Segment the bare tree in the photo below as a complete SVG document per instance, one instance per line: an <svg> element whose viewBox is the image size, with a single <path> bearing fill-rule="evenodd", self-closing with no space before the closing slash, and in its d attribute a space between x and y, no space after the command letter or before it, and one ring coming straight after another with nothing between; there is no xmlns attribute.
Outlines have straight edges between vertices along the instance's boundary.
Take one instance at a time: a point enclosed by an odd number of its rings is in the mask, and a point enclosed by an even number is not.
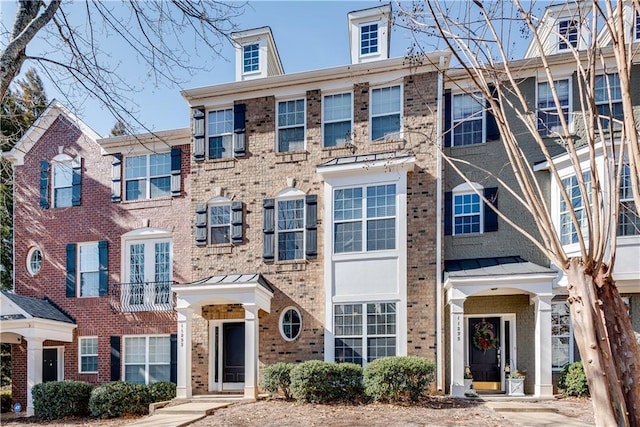
<svg viewBox="0 0 640 427"><path fill-rule="evenodd" d="M569 33L555 30L554 37L566 43L568 52L560 60L575 66L579 102L574 102L573 122L582 129L581 137L577 138L560 98L553 66L558 64L558 55L548 54L545 25L535 3L507 2L482 2L445 2L429 1L406 8L398 4L399 24L411 27L416 37L414 57L430 49L442 47L451 52L456 70L446 70L451 79L469 84L460 88L486 106L486 112L495 118L516 184L510 186L501 180L501 186L523 205L532 217L536 228L533 232L520 227L518 219L494 208L502 219L523 234L566 275L574 334L584 365L592 397L596 420L599 425L640 425L640 352L625 305L611 276L615 262L620 215L629 215L637 228L640 203L640 155L638 141L638 123L631 95L632 62L639 57L632 33L639 2L607 1L593 2L567 1L578 12L572 19L576 26L575 39L569 40ZM546 161L551 176L569 213L570 225L578 236L579 254L568 253L554 226L551 209L530 159L524 153L530 148L523 144L532 144ZM553 129L543 129L533 101L521 88L527 77L536 76L530 70L536 70L548 84L553 98L551 109L557 123ZM549 146L549 133L570 162L580 199L591 209L581 209L571 201L577 196L568 192ZM603 93L596 93L596 75L604 73L618 73L622 102L622 114L614 114L611 93L614 89L607 80L605 86L609 101L607 108L598 108ZM524 60L514 60L514 34L527 34L537 55ZM451 168L463 176L482 167L442 154ZM627 180L624 187L633 193L633 201L620 206L620 190L623 177ZM500 178L493 171L482 171L496 179ZM490 206L482 194L477 193Z"/></svg>
<svg viewBox="0 0 640 427"><path fill-rule="evenodd" d="M12 29L2 28L2 49L0 53L0 100L6 95L11 83L19 74L23 64L29 63L49 78L65 96L75 95L99 99L117 120L148 129L132 113L135 93L139 91L136 83L122 79L121 68L134 66L140 69L140 75L157 84L175 85L181 83L199 68L194 66L193 57L219 59L223 45L235 27L234 21L243 11L246 4L203 0L167 1L159 0L143 1L107 2L92 0L79 4L57 0L20 0L18 4ZM30 54L28 48L38 37L48 46L46 53ZM104 47L115 44L124 47L117 52L110 52ZM111 55L123 55L114 63Z"/></svg>

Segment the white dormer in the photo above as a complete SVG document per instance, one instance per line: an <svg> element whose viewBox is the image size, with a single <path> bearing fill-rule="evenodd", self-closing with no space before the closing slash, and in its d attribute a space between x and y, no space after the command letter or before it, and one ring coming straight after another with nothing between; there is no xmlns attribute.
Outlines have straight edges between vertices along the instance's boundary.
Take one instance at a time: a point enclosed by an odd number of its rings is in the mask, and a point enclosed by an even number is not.
<svg viewBox="0 0 640 427"><path fill-rule="evenodd" d="M538 27L539 36L543 46L543 54L549 55L566 52L570 52L574 49L582 50L590 44L591 36L589 26L591 10L591 6L585 2L579 1L569 1L548 6L539 22ZM532 58L540 56L540 50L533 39L525 55L526 58Z"/></svg>
<svg viewBox="0 0 640 427"><path fill-rule="evenodd" d="M380 60L389 58L391 30L391 7L388 3L387 5L380 6L348 13L349 34L351 58L351 63L355 64Z"/></svg>
<svg viewBox="0 0 640 427"><path fill-rule="evenodd" d="M270 27L262 27L254 29L232 33L231 36L234 42L236 51L236 81L248 80L252 79L285 74L275 43Z"/></svg>

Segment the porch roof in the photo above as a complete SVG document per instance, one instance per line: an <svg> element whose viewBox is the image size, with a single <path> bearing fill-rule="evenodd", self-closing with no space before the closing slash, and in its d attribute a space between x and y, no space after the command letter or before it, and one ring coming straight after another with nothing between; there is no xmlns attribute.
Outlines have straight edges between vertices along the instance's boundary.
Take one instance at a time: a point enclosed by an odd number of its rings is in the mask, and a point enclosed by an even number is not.
<svg viewBox="0 0 640 427"><path fill-rule="evenodd" d="M556 271L525 260L518 256L507 256L503 257L476 258L452 260L445 260L445 274L449 277L465 277L488 276L513 275L532 274L556 273Z"/></svg>
<svg viewBox="0 0 640 427"><path fill-rule="evenodd" d="M2 290L2 295L7 298L17 306L23 312L7 313L0 314L0 319L5 320L30 318L30 317L57 321L74 324L74 320L62 311L56 307L47 299L41 299L19 295Z"/></svg>
<svg viewBox="0 0 640 427"><path fill-rule="evenodd" d="M257 284L263 287L267 290L273 293L274 290L267 280L259 273L252 273L250 274L236 274L216 275L189 283L183 284L176 284L172 286L176 288L195 286L206 286L208 285L231 286L239 284Z"/></svg>

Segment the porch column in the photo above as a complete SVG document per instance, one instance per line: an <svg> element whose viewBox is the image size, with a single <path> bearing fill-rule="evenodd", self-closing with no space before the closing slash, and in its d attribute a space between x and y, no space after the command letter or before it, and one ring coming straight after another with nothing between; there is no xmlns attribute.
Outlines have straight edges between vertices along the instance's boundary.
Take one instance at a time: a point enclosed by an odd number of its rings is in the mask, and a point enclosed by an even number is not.
<svg viewBox="0 0 640 427"><path fill-rule="evenodd" d="M43 348L44 339L40 338L29 338L27 341L27 406L26 410L27 416L34 416L34 411L32 389L36 384L42 383Z"/></svg>
<svg viewBox="0 0 640 427"><path fill-rule="evenodd" d="M253 400L257 399L258 393L258 365L259 361L258 357L259 343L259 324L258 314L259 308L254 304L243 304L245 312L245 371L244 394L244 398Z"/></svg>
<svg viewBox="0 0 640 427"><path fill-rule="evenodd" d="M465 335L464 314L464 303L467 296L452 288L449 292L448 299L450 314L450 356L451 380L450 395L453 397L463 397L465 392L464 379L465 346L464 339Z"/></svg>
<svg viewBox="0 0 640 427"><path fill-rule="evenodd" d="M184 307L177 307L178 339L177 348L177 384L176 397L180 399L187 399L192 397L192 386L191 381L192 375L192 324L193 308L189 306Z"/></svg>
<svg viewBox="0 0 640 427"><path fill-rule="evenodd" d="M535 374L534 395L537 397L553 397L552 372L552 359L551 320L551 303L552 295L540 294L532 298L535 304Z"/></svg>

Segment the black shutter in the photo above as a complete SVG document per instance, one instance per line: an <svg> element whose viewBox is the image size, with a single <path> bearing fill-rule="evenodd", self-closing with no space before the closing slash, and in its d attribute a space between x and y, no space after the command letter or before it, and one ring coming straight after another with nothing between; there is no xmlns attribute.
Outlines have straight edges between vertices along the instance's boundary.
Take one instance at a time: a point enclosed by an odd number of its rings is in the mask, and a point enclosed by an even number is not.
<svg viewBox="0 0 640 427"><path fill-rule="evenodd" d="M305 226L306 230L306 259L313 259L317 257L317 195L307 195L305 199L306 209L306 222Z"/></svg>
<svg viewBox="0 0 640 427"><path fill-rule="evenodd" d="M121 344L121 340L120 336L110 336L110 351L111 349L110 360L111 367L110 380L113 381L119 381L121 378L121 366L120 362Z"/></svg>
<svg viewBox="0 0 640 427"><path fill-rule="evenodd" d="M82 173L82 160L79 156L72 160L72 168L73 172L72 179L72 206L80 206L81 202L81 195Z"/></svg>
<svg viewBox="0 0 640 427"><path fill-rule="evenodd" d="M66 244L66 297L71 298L76 298L76 244L72 243Z"/></svg>
<svg viewBox="0 0 640 427"><path fill-rule="evenodd" d="M449 147L452 145L451 142L453 138L452 119L452 97L450 91L446 91L444 95L444 127L443 131L444 141L444 146Z"/></svg>
<svg viewBox="0 0 640 427"><path fill-rule="evenodd" d="M246 121L246 104L235 104L234 107L234 155L237 157L242 157L246 155L245 143Z"/></svg>
<svg viewBox="0 0 640 427"><path fill-rule="evenodd" d="M195 240L197 245L206 245L207 241L207 204L201 203L196 205L195 230Z"/></svg>
<svg viewBox="0 0 640 427"><path fill-rule="evenodd" d="M99 256L99 295L104 296L108 295L108 241L104 240L98 242Z"/></svg>
<svg viewBox="0 0 640 427"><path fill-rule="evenodd" d="M263 260L266 262L270 262L274 261L274 249L275 243L274 239L275 225L275 199L264 199L263 204Z"/></svg>
<svg viewBox="0 0 640 427"><path fill-rule="evenodd" d="M44 209L49 209L49 186L50 166L49 162L44 160L39 164L41 165L40 178L40 207Z"/></svg>
<svg viewBox="0 0 640 427"><path fill-rule="evenodd" d="M171 334L170 337L170 382L177 384L177 334Z"/></svg>
<svg viewBox="0 0 640 427"><path fill-rule="evenodd" d="M444 235L453 235L452 218L452 192L445 192L444 197Z"/></svg>
<svg viewBox="0 0 640 427"><path fill-rule="evenodd" d="M193 128L192 130L194 143L193 154L196 161L204 160L205 154L205 110L203 106L199 108L195 108L192 110L193 118Z"/></svg>
<svg viewBox="0 0 640 427"><path fill-rule="evenodd" d="M117 202L121 201L121 196L122 192L121 185L122 163L122 154L114 154L112 162L112 175L111 198L111 202Z"/></svg>
<svg viewBox="0 0 640 427"><path fill-rule="evenodd" d="M486 101L486 105L487 109L486 114L486 141L494 141L500 139L500 134L495 117L490 111L490 106L488 101ZM497 98L495 95L496 93L496 89L493 85L489 85L489 90L492 95L492 97Z"/></svg>
<svg viewBox="0 0 640 427"><path fill-rule="evenodd" d="M179 196L181 192L181 148L171 148L171 190L172 196Z"/></svg>
<svg viewBox="0 0 640 427"><path fill-rule="evenodd" d="M486 204L484 206L484 232L493 232L498 231L498 214L491 209L491 207ZM493 187L489 188L484 188L484 197L496 208L498 208L498 187Z"/></svg>
<svg viewBox="0 0 640 427"><path fill-rule="evenodd" d="M243 237L243 203L239 201L234 201L231 205L231 243L242 243Z"/></svg>

